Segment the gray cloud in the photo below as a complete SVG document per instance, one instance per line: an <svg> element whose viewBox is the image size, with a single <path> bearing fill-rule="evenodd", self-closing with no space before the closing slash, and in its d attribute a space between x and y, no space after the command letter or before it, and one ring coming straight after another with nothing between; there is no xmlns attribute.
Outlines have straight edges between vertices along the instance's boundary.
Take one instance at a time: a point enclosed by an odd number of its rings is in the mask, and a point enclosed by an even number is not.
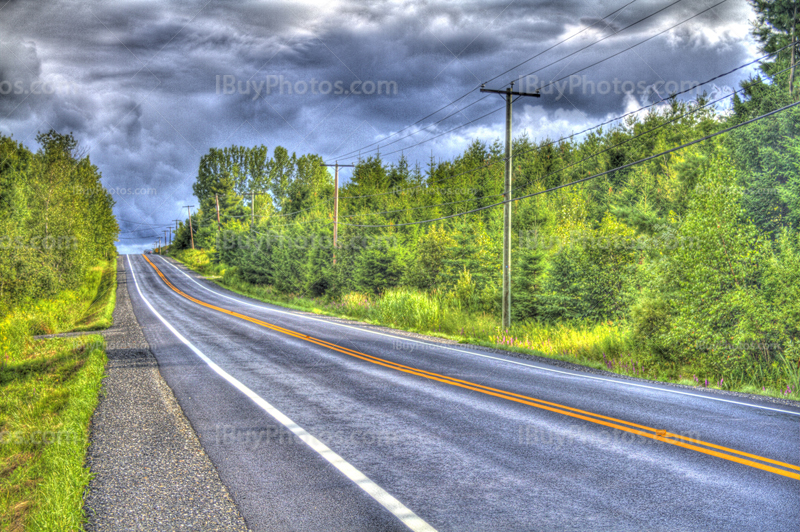
<svg viewBox="0 0 800 532"><path fill-rule="evenodd" d="M103 173L103 183L113 191L144 186L148 194L116 194L118 218L161 225L186 216L180 205L194 202L190 189L201 156L212 146L265 144L271 149L278 145L299 153L312 152L330 158L372 143L412 123L492 77L590 24L592 29L489 84L497 88L620 29L665 5L654 0L638 0L604 23L598 19L626 3L534 0L451 3L428 1L212 2L11 2L0 10L0 79L27 88L43 84L52 89L49 94L0 93L0 131L32 146L36 132L53 128L74 133ZM580 86L516 104L516 132L534 138L562 135L623 111L631 100L622 93L598 94L600 82L655 83L701 81L751 59L756 49L747 34L751 11L746 0L731 0L711 12L630 52L580 73ZM569 59L535 73L541 86L623 49L713 3L686 1ZM456 132L404 152L411 161L427 162L432 150L439 159L455 156L475 137L491 142L501 134L503 114L497 113ZM384 154L419 142L500 107L500 98L488 98L434 127L381 149ZM336 94L332 88L338 81L345 89L357 82L395 82L397 94ZM266 84L277 79L310 87L304 94L265 92ZM219 85L225 75L250 88L248 94L223 94ZM737 85L745 73L717 82L720 87ZM311 92L311 83L330 83L332 90ZM477 90L459 103L467 105L481 97ZM138 227L125 221L123 231ZM422 125L445 116L442 112Z"/></svg>

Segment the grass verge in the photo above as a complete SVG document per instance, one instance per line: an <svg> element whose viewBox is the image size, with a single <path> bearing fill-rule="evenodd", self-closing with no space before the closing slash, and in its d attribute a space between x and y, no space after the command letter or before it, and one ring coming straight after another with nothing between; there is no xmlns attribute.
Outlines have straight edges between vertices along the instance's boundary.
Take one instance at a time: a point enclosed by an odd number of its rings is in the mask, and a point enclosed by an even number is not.
<svg viewBox="0 0 800 532"><path fill-rule="evenodd" d="M88 427L91 416L96 406L106 359L102 336L90 335L73 338L61 338L30 342L14 361L4 361L0 370L0 492L0 529L11 531L33 530L40 531L81 530L85 519L83 513L83 492L91 476L84 463L88 442Z"/></svg>
<svg viewBox="0 0 800 532"><path fill-rule="evenodd" d="M110 325L116 294L116 261L100 263L90 271L79 290L63 292L53 299L36 301L16 308L0 321L0 495L0 529L12 531L32 530L47 531L81 530L84 522L83 495L91 474L84 466L90 418L96 407L106 360L103 337L96 335L35 340L31 336L74 330L92 330Z"/></svg>
<svg viewBox="0 0 800 532"><path fill-rule="evenodd" d="M84 312L80 319L75 322L75 326L71 328L71 332L100 330L109 328L113 322L112 316L115 305L117 284L116 280L117 258L102 264L93 269L95 275L99 272L100 276L94 298Z"/></svg>
<svg viewBox="0 0 800 532"><path fill-rule="evenodd" d="M171 256L208 279L231 291L268 303L302 311L348 319L441 337L466 343L559 360L628 376L701 388L720 389L794 400L800 399L800 372L790 368L781 372L781 381L758 384L744 378L737 384L689 366L660 362L639 355L630 338L630 332L624 323L605 322L593 323L544 323L533 321L514 323L509 330L501 330L499 319L487 313L471 313L463 310L444 297L403 288L393 289L378 297L353 292L345 294L339 301L281 293L268 286L252 284L240 278L233 269L210 261L206 252L198 250L174 251Z"/></svg>

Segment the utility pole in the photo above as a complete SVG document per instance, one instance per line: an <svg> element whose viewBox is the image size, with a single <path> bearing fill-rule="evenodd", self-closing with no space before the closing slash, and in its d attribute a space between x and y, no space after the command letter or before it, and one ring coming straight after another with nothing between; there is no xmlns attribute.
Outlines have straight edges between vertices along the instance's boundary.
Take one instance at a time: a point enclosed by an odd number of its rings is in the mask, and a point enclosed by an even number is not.
<svg viewBox="0 0 800 532"><path fill-rule="evenodd" d="M334 197L334 217L333 240L333 264L336 265L336 251L337 245L338 223L338 212L339 178L339 167L354 167L354 164L339 164L337 160L334 164L322 164L327 167L334 166L335 168Z"/></svg>
<svg viewBox="0 0 800 532"><path fill-rule="evenodd" d="M167 230L163 230L164 236L164 241L165 247L167 244Z"/></svg>
<svg viewBox="0 0 800 532"><path fill-rule="evenodd" d="M251 226L254 226L254 204L255 194L252 190L251 193Z"/></svg>
<svg viewBox="0 0 800 532"><path fill-rule="evenodd" d="M498 90L486 89L483 84L479 92L495 93L505 95L506 105L505 159L504 208L503 264L502 324L504 329L509 329L511 322L511 246L512 186L512 96L523 96L540 97L540 93L525 93L513 91L513 80L506 90Z"/></svg>
<svg viewBox="0 0 800 532"><path fill-rule="evenodd" d="M186 207L189 214L190 235L191 239L191 245L193 250L195 249L194 245L193 236L193 230L192 225L191 214L190 209L195 206L184 206Z"/></svg>
<svg viewBox="0 0 800 532"><path fill-rule="evenodd" d="M791 71L789 79L789 92L793 102L794 100L794 86L797 48L798 44L797 27L797 3L795 0L794 5L794 9L792 33L790 38L792 43L791 50Z"/></svg>
<svg viewBox="0 0 800 532"><path fill-rule="evenodd" d="M218 194L215 194L216 208L217 219L218 225L218 231L221 230L220 214L219 203Z"/></svg>

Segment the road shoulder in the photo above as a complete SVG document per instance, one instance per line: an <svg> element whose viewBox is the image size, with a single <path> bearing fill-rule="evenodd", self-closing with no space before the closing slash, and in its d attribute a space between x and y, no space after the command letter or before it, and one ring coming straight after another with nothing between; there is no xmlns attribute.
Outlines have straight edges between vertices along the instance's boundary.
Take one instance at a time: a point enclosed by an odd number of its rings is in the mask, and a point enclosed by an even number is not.
<svg viewBox="0 0 800 532"><path fill-rule="evenodd" d="M117 301L111 328L102 333L106 339L108 363L98 406L92 418L87 464L94 476L87 489L84 505L88 520L87 531L129 530L247 530L247 526L172 393L160 374L157 364L133 311L128 289L125 261L119 260L117 276Z"/></svg>

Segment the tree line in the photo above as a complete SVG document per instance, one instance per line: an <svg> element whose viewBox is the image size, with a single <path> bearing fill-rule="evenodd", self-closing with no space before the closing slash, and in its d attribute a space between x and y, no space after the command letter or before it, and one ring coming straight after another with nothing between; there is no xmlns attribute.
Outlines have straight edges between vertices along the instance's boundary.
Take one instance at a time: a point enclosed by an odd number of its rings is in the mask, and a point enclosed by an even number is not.
<svg viewBox="0 0 800 532"><path fill-rule="evenodd" d="M109 259L116 256L115 241L120 230L112 212L114 202L111 196L102 186L100 172L81 151L72 134L60 134L52 130L36 137L41 149L34 152L9 137L0 135L0 251L0 317L24 302L52 296L61 291L80 287L88 270L99 259Z"/></svg>

